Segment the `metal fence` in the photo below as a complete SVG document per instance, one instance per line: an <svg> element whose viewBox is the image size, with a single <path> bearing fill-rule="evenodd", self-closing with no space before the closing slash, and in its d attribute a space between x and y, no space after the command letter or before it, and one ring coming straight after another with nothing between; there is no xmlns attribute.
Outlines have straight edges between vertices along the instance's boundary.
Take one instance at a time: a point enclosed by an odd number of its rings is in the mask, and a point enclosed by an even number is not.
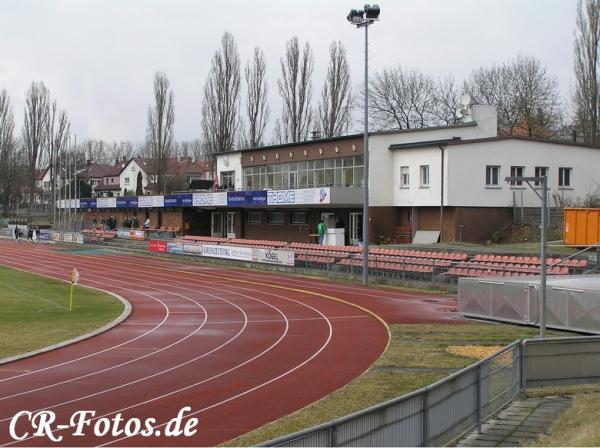
<svg viewBox="0 0 600 448"><path fill-rule="evenodd" d="M539 339L514 342L492 355L427 387L358 412L309 429L268 441L260 446L282 446L297 447L320 446L444 446L450 444L472 429L480 427L481 423L507 405L522 391L528 387L535 387L600 382L600 337L576 337L572 338Z"/></svg>

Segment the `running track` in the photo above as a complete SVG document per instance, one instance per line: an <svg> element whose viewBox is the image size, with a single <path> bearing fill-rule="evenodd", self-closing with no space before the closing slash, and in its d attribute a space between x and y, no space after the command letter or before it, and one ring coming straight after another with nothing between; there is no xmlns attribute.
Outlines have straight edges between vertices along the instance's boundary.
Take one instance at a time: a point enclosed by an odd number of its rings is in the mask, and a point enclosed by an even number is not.
<svg viewBox="0 0 600 448"><path fill-rule="evenodd" d="M108 436L96 438L88 427L85 437L72 437L73 427L55 434L64 436L59 446L109 445L114 446L205 446L216 445L312 403L346 384L366 370L384 350L388 342L388 332L380 318L388 322L457 322L456 298L387 290L215 267L113 253L70 253L50 246L22 244L0 239L0 264L67 280L74 266L80 271L82 284L114 292L132 303L133 312L126 321L106 333L60 349L0 366L0 445L19 446L54 445L49 439L36 437L15 443L9 434L9 421L19 411L49 409L56 413L58 423L67 423L74 411L95 410L97 418L122 412L123 418L155 418L158 426L175 416L183 406L191 406L191 416L199 419L198 432L190 438L140 437ZM18 425L17 430L30 430L28 426Z"/></svg>

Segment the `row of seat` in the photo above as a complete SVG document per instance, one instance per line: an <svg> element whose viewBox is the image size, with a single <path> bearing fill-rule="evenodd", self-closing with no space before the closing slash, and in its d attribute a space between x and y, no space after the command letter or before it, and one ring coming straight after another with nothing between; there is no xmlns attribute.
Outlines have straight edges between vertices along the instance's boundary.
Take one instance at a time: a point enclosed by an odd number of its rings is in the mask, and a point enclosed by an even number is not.
<svg viewBox="0 0 600 448"><path fill-rule="evenodd" d="M505 255L483 254L476 254L472 261L474 261L504 263L512 263L533 265L540 266L541 264L541 258L537 257ZM558 264L565 266L582 269L587 267L587 260L583 259L579 260L576 259L564 260L560 258L549 258L545 261L547 265Z"/></svg>

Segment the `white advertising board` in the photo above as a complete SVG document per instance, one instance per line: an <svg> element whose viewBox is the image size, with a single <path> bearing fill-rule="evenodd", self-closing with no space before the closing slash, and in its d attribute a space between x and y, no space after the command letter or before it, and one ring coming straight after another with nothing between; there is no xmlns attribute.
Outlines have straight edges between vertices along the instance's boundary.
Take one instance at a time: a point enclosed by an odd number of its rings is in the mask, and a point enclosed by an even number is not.
<svg viewBox="0 0 600 448"><path fill-rule="evenodd" d="M138 196L138 208L164 207L164 196Z"/></svg>
<svg viewBox="0 0 600 448"><path fill-rule="evenodd" d="M99 196L96 200L96 207L99 208L116 208L116 197L108 197L104 198Z"/></svg>
<svg viewBox="0 0 600 448"><path fill-rule="evenodd" d="M274 264L279 265L290 266L294 266L294 251L277 250L261 249L255 248L252 249L253 257L253 261L261 263Z"/></svg>
<svg viewBox="0 0 600 448"><path fill-rule="evenodd" d="M192 198L192 204L194 207L209 206L227 206L227 192L218 192L216 193L193 193Z"/></svg>
<svg viewBox="0 0 600 448"><path fill-rule="evenodd" d="M290 190L269 190L267 193L267 205L303 205L326 204L330 204L330 188L326 187L321 188L298 189Z"/></svg>
<svg viewBox="0 0 600 448"><path fill-rule="evenodd" d="M202 245L202 256L219 258L236 260L245 261L252 261L252 249L247 247L240 247L220 245Z"/></svg>

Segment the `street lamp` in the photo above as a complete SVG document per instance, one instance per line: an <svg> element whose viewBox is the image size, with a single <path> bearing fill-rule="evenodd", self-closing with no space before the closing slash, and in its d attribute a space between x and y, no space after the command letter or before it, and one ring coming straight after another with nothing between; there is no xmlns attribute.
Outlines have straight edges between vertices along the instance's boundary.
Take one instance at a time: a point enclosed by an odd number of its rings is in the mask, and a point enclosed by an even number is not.
<svg viewBox="0 0 600 448"><path fill-rule="evenodd" d="M369 226L369 164L368 141L368 26L377 21L380 13L380 9L378 5L370 5L366 4L363 9L352 9L348 15L347 20L358 28L364 28L365 32L365 55L364 98L364 142L363 146L364 170L364 183L363 190L364 194L363 205L363 221L362 230L363 252L363 284L368 286L368 260Z"/></svg>
<svg viewBox="0 0 600 448"><path fill-rule="evenodd" d="M547 176L537 177L510 176L505 178L505 182L512 182L515 184L525 182L537 196L541 199L542 205L541 219L540 252L540 284L542 300L540 322L540 337L544 338L545 334L547 315L546 317L547 299L546 265L547 263L546 257L547 241L547 212L548 214L547 197ZM542 195L537 191L532 182L537 186L542 188Z"/></svg>

